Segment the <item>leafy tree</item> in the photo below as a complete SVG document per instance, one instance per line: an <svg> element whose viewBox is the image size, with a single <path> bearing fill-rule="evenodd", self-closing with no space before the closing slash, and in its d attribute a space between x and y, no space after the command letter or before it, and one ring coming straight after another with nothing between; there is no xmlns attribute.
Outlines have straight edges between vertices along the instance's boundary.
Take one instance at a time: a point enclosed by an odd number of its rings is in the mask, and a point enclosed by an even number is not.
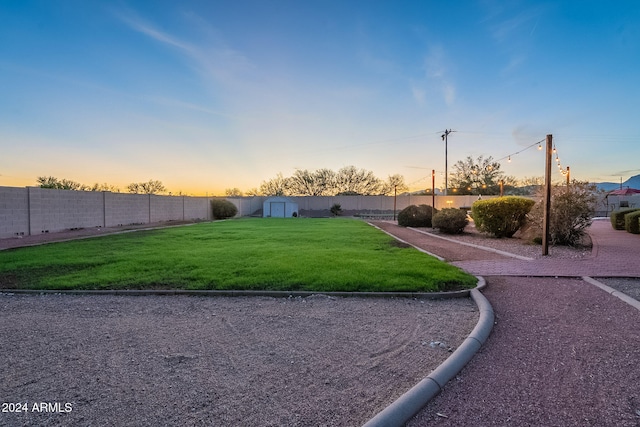
<svg viewBox="0 0 640 427"><path fill-rule="evenodd" d="M157 194L162 193L167 191L161 181L153 180L149 180L148 182L138 183L132 183L127 186L127 190L131 193L138 194Z"/></svg>
<svg viewBox="0 0 640 427"><path fill-rule="evenodd" d="M497 195L500 191L500 181L505 179L504 172L500 171L500 163L493 161L492 157L485 158L481 155L475 161L470 155L463 161L456 162L453 166L453 173L450 174L449 184L456 194L464 195L475 194Z"/></svg>
<svg viewBox="0 0 640 427"><path fill-rule="evenodd" d="M251 188L244 193L248 196L259 196L261 195L260 191L257 188L253 187L255 188Z"/></svg>

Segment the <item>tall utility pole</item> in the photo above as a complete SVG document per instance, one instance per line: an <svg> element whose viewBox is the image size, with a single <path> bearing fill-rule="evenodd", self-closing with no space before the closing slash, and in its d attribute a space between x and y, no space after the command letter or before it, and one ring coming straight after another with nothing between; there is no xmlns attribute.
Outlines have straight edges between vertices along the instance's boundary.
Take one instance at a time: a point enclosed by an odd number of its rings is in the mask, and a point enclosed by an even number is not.
<svg viewBox="0 0 640 427"><path fill-rule="evenodd" d="M444 195L447 196L448 194L448 134L455 132L450 129L449 130L445 130L443 136L442 134L442 138L445 142L445 182Z"/></svg>
<svg viewBox="0 0 640 427"><path fill-rule="evenodd" d="M549 252L550 226L551 194L551 172L552 150L552 135L546 135L546 155L545 178L544 204L542 244L543 248L542 255L546 256Z"/></svg>

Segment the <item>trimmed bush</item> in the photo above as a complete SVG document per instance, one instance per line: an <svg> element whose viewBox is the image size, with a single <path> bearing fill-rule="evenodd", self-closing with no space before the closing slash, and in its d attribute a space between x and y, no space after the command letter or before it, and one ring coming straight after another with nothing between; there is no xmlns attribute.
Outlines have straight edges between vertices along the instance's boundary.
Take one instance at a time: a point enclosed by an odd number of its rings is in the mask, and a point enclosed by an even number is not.
<svg viewBox="0 0 640 427"><path fill-rule="evenodd" d="M399 212L398 217L398 225L406 227L431 227L433 214L438 211L427 205L422 205L418 206L414 205L410 205Z"/></svg>
<svg viewBox="0 0 640 427"><path fill-rule="evenodd" d="M535 203L533 200L514 196L508 196L499 198L486 200L479 200L473 203L472 208L472 216L478 230L490 233L499 238L504 237L511 237L525 224L527 215Z"/></svg>
<svg viewBox="0 0 640 427"><path fill-rule="evenodd" d="M339 216L342 212L341 205L337 203L335 205L334 203L330 209L331 214L334 216Z"/></svg>
<svg viewBox="0 0 640 427"><path fill-rule="evenodd" d="M633 211L635 212L628 213L624 216L625 222L625 228L627 232L634 234L640 234L640 210Z"/></svg>
<svg viewBox="0 0 640 427"><path fill-rule="evenodd" d="M441 232L449 234L461 234L468 223L466 212L462 210L454 208L445 208L437 212L433 217L433 226L441 231Z"/></svg>
<svg viewBox="0 0 640 427"><path fill-rule="evenodd" d="M610 218L612 226L615 230L625 230L625 216L630 213L637 211L640 211L640 209L622 209L624 210L615 211L610 214Z"/></svg>
<svg viewBox="0 0 640 427"><path fill-rule="evenodd" d="M222 199L213 199L211 202L213 218L216 219L225 219L233 217L237 214L238 211L236 206L228 200Z"/></svg>

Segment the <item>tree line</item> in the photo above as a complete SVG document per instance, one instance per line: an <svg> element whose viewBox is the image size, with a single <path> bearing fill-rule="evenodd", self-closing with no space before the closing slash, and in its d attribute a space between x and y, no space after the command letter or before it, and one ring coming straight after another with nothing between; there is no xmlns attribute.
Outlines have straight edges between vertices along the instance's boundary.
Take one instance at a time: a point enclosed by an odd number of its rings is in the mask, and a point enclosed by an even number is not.
<svg viewBox="0 0 640 427"><path fill-rule="evenodd" d="M90 186L66 179L60 179L50 176L42 176L37 178L38 187L44 188L68 190L81 191L98 191L121 192L117 186L110 185L106 183L101 184L97 183ZM161 181L152 180L145 182L129 184L126 188L129 193L136 194L160 194L168 191Z"/></svg>
<svg viewBox="0 0 640 427"><path fill-rule="evenodd" d="M286 177L279 173L273 178L262 182L259 188L254 188L244 193L236 188L225 189L225 195L230 197L235 196L318 196L353 195L391 195L395 192L400 193L409 190L402 175L391 175L384 179L377 178L373 172L353 166L347 166L335 171L325 168L313 171L297 169L291 176Z"/></svg>

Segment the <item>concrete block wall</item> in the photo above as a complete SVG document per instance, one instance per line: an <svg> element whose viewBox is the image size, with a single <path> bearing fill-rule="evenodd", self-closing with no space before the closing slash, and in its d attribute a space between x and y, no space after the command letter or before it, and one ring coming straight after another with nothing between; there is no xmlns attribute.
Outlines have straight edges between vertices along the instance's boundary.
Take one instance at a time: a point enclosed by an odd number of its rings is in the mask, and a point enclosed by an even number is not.
<svg viewBox="0 0 640 427"><path fill-rule="evenodd" d="M124 225L150 223L150 211L149 196L140 194L113 193L105 192L104 194L106 223L105 226L110 227Z"/></svg>
<svg viewBox="0 0 640 427"><path fill-rule="evenodd" d="M86 192L66 190L57 190L32 187L27 188L29 196L30 230L32 235L44 232L53 232L76 228L103 227L104 223L103 194L99 192Z"/></svg>
<svg viewBox="0 0 640 427"><path fill-rule="evenodd" d="M150 195L151 217L151 222L156 222L176 220L184 220L184 197L180 196L168 196Z"/></svg>
<svg viewBox="0 0 640 427"><path fill-rule="evenodd" d="M122 193L76 191L45 189L37 187L20 188L0 187L0 238L14 237L21 233L25 235L59 231L76 228L104 227L176 220L211 220L210 198L204 197L141 195ZM315 214L326 215L333 204L339 203L342 209L351 213L364 213L380 211L391 212L394 206L394 196L329 196L325 197L291 197L298 205L299 211L315 212ZM249 216L261 210L266 197L243 197L227 199L238 207L238 216ZM478 196L435 196L435 204L437 209L448 207L470 207ZM396 210L400 210L410 205L432 204L432 196L414 196L408 195L395 198ZM488 199L495 196L483 196Z"/></svg>
<svg viewBox="0 0 640 427"><path fill-rule="evenodd" d="M29 200L26 188L0 187L0 238L12 237L29 234Z"/></svg>
<svg viewBox="0 0 640 427"><path fill-rule="evenodd" d="M187 220L211 220L212 213L211 212L210 198L206 197L184 197L184 219Z"/></svg>

